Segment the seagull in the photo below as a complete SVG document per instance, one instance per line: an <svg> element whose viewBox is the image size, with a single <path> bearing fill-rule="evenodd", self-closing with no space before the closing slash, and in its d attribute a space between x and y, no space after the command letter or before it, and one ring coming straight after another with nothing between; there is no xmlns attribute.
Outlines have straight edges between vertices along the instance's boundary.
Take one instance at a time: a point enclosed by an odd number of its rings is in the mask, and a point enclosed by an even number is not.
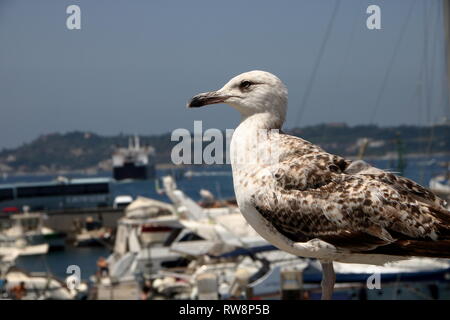
<svg viewBox="0 0 450 320"><path fill-rule="evenodd" d="M382 265L391 262L418 257L450 258L450 213L446 208L446 202L436 196L430 191L411 180L374 167L361 160L353 161L326 152L321 148L301 138L286 134L281 129L286 117L288 98L287 88L279 78L268 72L255 70L241 74L233 78L219 90L198 94L191 99L187 107L192 108L225 103L239 111L242 120L231 137L230 152L234 188L239 209L249 224L266 240L281 250L301 257L318 259L322 267L322 299L331 299L335 282L334 262Z"/></svg>

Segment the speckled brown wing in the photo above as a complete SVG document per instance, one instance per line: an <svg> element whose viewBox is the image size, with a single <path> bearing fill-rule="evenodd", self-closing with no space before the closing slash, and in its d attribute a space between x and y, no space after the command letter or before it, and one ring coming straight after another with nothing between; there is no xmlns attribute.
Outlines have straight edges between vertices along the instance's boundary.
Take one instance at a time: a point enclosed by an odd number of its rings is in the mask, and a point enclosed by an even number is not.
<svg viewBox="0 0 450 320"><path fill-rule="evenodd" d="M352 165L345 170L345 173L350 173L365 176L381 182L392 187L402 195L406 197L411 201L420 203L424 205L428 206L430 214L431 214L443 224L450 225L450 214L446 207L448 203L434 194L430 190L407 178L395 175L395 174L375 168L362 161L352 162ZM360 170L353 170L358 166ZM357 162L362 163L360 166Z"/></svg>
<svg viewBox="0 0 450 320"><path fill-rule="evenodd" d="M448 211L433 204L437 201L428 193L413 184L414 191L407 191L409 183L400 179L400 185L388 173L385 177L370 175L351 175L343 173L350 162L341 158L324 152L320 148L301 153L295 150L285 155L280 163L270 168L273 173L273 183L265 185L255 191L252 198L254 206L262 216L275 226L278 231L293 241L303 242L317 237L338 247L356 251L375 251L381 247L394 248L395 244L402 245L411 240L435 244L437 239L444 240L449 239ZM420 201L421 197L428 200ZM395 248L394 252L402 251Z"/></svg>
<svg viewBox="0 0 450 320"><path fill-rule="evenodd" d="M433 216L429 207L420 205L416 203L408 203L394 191L390 191L393 199L385 198L372 190L374 183L355 189L359 182L351 181L334 181L327 185L314 190L297 191L299 190L271 191L262 189L253 195L255 209L276 228L283 235L295 242L303 242L316 238L323 240L337 247L355 252L378 253L400 255L414 255L440 257L450 257L450 234L448 226ZM379 200L368 200L381 196Z"/></svg>
<svg viewBox="0 0 450 320"><path fill-rule="evenodd" d="M352 162L341 157L327 153L319 147L307 141L297 137L281 134L274 139L277 143L279 148L285 151L280 156L278 163L270 169L274 178L274 182L277 186L287 190L292 189L301 190L316 189L321 186L325 185L332 181L334 175L345 172L346 169Z"/></svg>
<svg viewBox="0 0 450 320"><path fill-rule="evenodd" d="M363 174L366 176L370 177L375 180L383 182L383 183L392 187L396 190L402 195L406 196L418 202L425 204L438 211L443 211L448 213L448 210L446 210L446 201L445 201L434 194L428 189L409 179L404 177L398 176L388 172L384 172L377 174ZM450 215L445 216L441 217L450 224Z"/></svg>

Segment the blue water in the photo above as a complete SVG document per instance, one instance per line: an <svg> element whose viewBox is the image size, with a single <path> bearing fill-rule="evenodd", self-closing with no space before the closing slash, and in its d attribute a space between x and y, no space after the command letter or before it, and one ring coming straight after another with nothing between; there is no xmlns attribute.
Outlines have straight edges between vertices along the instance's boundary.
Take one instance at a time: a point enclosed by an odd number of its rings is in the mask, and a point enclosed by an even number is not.
<svg viewBox="0 0 450 320"><path fill-rule="evenodd" d="M49 272L53 275L62 280L69 276L66 272L69 265L76 265L80 267L82 280L88 280L91 275L95 274L96 270L96 262L98 258L102 256L107 258L111 251L103 247L79 248L66 246L65 250L50 252L46 255L38 256L23 256L18 258L16 262L17 267L28 271L39 272Z"/></svg>
<svg viewBox="0 0 450 320"><path fill-rule="evenodd" d="M83 280L96 272L96 261L101 256L108 256L110 250L103 248L68 248L64 251L52 252L43 257L22 257L18 259L18 266L29 271L49 271L59 278L65 278L67 266L74 264L81 268ZM193 171L211 173L211 175L197 176L190 178L182 178L177 180L178 187L195 200L200 199L199 192L201 188L209 190L220 199L234 198L231 170L230 166L224 166L220 168L215 168L202 167L194 168ZM423 157L417 158L408 158L404 174L405 176L427 187L431 177L446 171L439 163L450 161L450 156L440 156L432 159ZM135 197L139 195L169 202L166 196L157 193L155 181L151 181L119 182L113 185L112 190L113 196L125 194ZM52 180L56 176L20 176L4 179L4 183L46 181ZM382 160L367 160L373 165L382 169L396 170L396 161ZM158 177L168 174L173 174L173 171L158 171ZM87 177L82 175L71 175L71 177Z"/></svg>

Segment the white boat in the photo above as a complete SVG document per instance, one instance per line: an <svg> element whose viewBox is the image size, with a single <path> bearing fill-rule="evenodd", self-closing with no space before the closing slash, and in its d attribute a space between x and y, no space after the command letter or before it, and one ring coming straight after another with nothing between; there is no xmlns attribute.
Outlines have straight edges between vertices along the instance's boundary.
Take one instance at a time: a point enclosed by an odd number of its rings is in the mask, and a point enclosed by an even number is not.
<svg viewBox="0 0 450 320"><path fill-rule="evenodd" d="M104 227L101 221L96 220L92 217L88 216L84 222L77 226L78 231L75 236L74 244L76 247L95 246L108 246L110 242L112 235L110 229Z"/></svg>
<svg viewBox="0 0 450 320"><path fill-rule="evenodd" d="M107 259L109 275L93 279L97 284L97 299L109 299L113 297L127 299L132 296L134 300L138 297L133 288L137 288L136 274L153 273L162 268L164 264L178 261L181 256L163 245L170 236L178 233L182 226L178 221L178 217L172 205L155 200L142 197L139 197L126 208L124 217L119 219L113 253ZM125 293L130 290L134 293Z"/></svg>
<svg viewBox="0 0 450 320"><path fill-rule="evenodd" d="M110 268L109 276L100 280L99 291L102 298L123 296L124 292L133 288L133 292L127 298L137 298L136 290L145 279L151 279L155 298L168 299L205 299L251 298L280 299L281 276L287 271L301 272L302 289L313 299L320 297L320 287L321 275L320 264L314 260L300 258L278 250L263 239L250 227L235 207L211 208L202 208L178 189L172 178L164 177L164 191L173 202L173 206L149 199L142 199L126 208L127 215L119 221L114 253L108 258ZM414 282L415 290L426 297L430 285L436 285L441 296L450 296L450 292L446 287L450 278L450 263L446 260L424 259L412 259L382 267L364 265L336 263L337 282L336 293L343 299L351 299L365 296L370 299L385 298L398 288L412 286L406 281ZM375 273L380 274L383 281L383 291L371 291L366 288L366 280ZM166 227L168 232L163 236L145 236L145 225L155 228ZM416 299L421 297L404 289L403 294L396 294L397 298ZM168 209L165 214L158 215L158 206Z"/></svg>
<svg viewBox="0 0 450 320"><path fill-rule="evenodd" d="M49 249L48 243L45 243L34 245L28 243L25 238L15 237L11 237L0 234L0 255L9 255L17 253L19 256L34 255L42 255L47 253Z"/></svg>
<svg viewBox="0 0 450 320"><path fill-rule="evenodd" d="M239 212L231 210L227 213L211 209L200 208L180 190L176 189L176 185L171 177L163 177L166 193L180 211L185 212L189 219L179 219L183 226L211 242L217 241L214 246L209 247L204 243L175 242L171 247L172 251L195 257L195 270L190 272L190 276L186 274L168 273L164 269L159 272L160 277L156 283L160 294L170 292L169 298L186 298L186 287L180 285L176 279L187 281L191 289L189 298L201 298L198 279L201 274L214 274L217 282L218 297L225 298L240 296L246 297L245 293L250 287L253 297L266 298L280 298L280 278L284 269L296 269L301 272L305 290L309 290L313 298L320 298L321 265L315 260L299 258L278 250L274 250L247 225ZM393 297L401 299L412 299L435 298L437 291L441 297L450 297L448 287L450 279L450 264L448 260L442 259L414 258L408 260L396 262L383 267L366 265L336 263L335 268L338 282L336 292L344 299L360 298L364 296L368 299L384 299ZM379 275L383 282L382 290L369 290L366 285L367 280L374 275ZM217 253L221 259L205 261L205 255L211 256ZM253 259L248 258L248 252L252 252ZM234 246L234 250L225 252L228 245L228 250ZM224 262L224 258L232 258ZM208 217L207 224L204 217Z"/></svg>
<svg viewBox="0 0 450 320"><path fill-rule="evenodd" d="M69 289L65 283L46 273L29 273L19 269L12 267L3 278L3 281L7 280L2 291L10 292L12 288L23 283L26 289L26 293L22 300L63 300L86 299L88 287L85 283L80 283L75 289Z"/></svg>
<svg viewBox="0 0 450 320"><path fill-rule="evenodd" d="M25 290L24 295L21 299L28 300L42 299L61 300L84 299L87 297L87 292L88 288L86 284L82 282L78 283L69 289L68 280L64 283L48 273L30 273L20 269L15 266L15 261L20 255L27 254L34 254L38 252L29 250L26 251L15 248L8 248L8 250L0 250L0 299L14 299L14 288L22 284ZM44 252L42 248L39 252Z"/></svg>
<svg viewBox="0 0 450 320"><path fill-rule="evenodd" d="M113 203L113 208L117 209L120 208L124 208L130 204L132 201L133 203L133 198L129 195L119 195L115 197Z"/></svg>
<svg viewBox="0 0 450 320"><path fill-rule="evenodd" d="M13 254L17 252L19 256L38 255L43 255L47 253L49 248L48 244L32 245L24 246L22 247L16 243L14 243L14 245L9 246L5 246L5 243L0 240L0 255L9 255Z"/></svg>
<svg viewBox="0 0 450 320"><path fill-rule="evenodd" d="M432 190L438 193L441 193L450 194L450 177L447 175L438 175L440 176L433 177L430 181L429 185Z"/></svg>
<svg viewBox="0 0 450 320"><path fill-rule="evenodd" d="M39 252L39 250L45 247L49 249L63 249L65 246L65 242L66 234L62 232L57 232L45 226L44 223L45 215L39 212L33 213L23 213L11 215L9 221L10 227L1 231L0 238L2 243L1 246L5 246L4 242L8 241L12 243L16 242L20 248L29 247L24 253L29 252Z"/></svg>
<svg viewBox="0 0 450 320"><path fill-rule="evenodd" d="M450 162L445 164L447 167L447 169L445 173L432 177L429 182L429 187L433 193L434 193L442 198L442 199L447 200L447 206L450 210Z"/></svg>

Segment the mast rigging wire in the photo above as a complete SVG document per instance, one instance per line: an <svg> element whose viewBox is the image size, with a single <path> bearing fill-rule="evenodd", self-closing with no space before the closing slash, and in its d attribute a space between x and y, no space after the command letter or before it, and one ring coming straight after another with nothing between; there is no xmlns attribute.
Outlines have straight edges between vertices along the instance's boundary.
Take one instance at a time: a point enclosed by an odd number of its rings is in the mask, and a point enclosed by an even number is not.
<svg viewBox="0 0 450 320"><path fill-rule="evenodd" d="M374 120L381 101L383 95L386 88L386 85L390 76L397 54L403 39L413 11L413 9L417 1L417 0L411 3L411 4L407 14L407 17L404 22L401 29L398 41L396 42L394 50L390 60L388 64L388 67L382 81L382 84L377 96L373 111L370 117L370 124L374 124Z"/></svg>
<svg viewBox="0 0 450 320"><path fill-rule="evenodd" d="M303 96L297 116L296 121L297 126L300 126L300 121L306 108L313 85L324 53L327 42L331 33L332 28L334 24L336 15L339 7L341 3L341 0L336 0L335 5L332 12L332 15L327 27L324 38L321 44L317 58L314 64L312 73L310 78L304 95Z"/></svg>

